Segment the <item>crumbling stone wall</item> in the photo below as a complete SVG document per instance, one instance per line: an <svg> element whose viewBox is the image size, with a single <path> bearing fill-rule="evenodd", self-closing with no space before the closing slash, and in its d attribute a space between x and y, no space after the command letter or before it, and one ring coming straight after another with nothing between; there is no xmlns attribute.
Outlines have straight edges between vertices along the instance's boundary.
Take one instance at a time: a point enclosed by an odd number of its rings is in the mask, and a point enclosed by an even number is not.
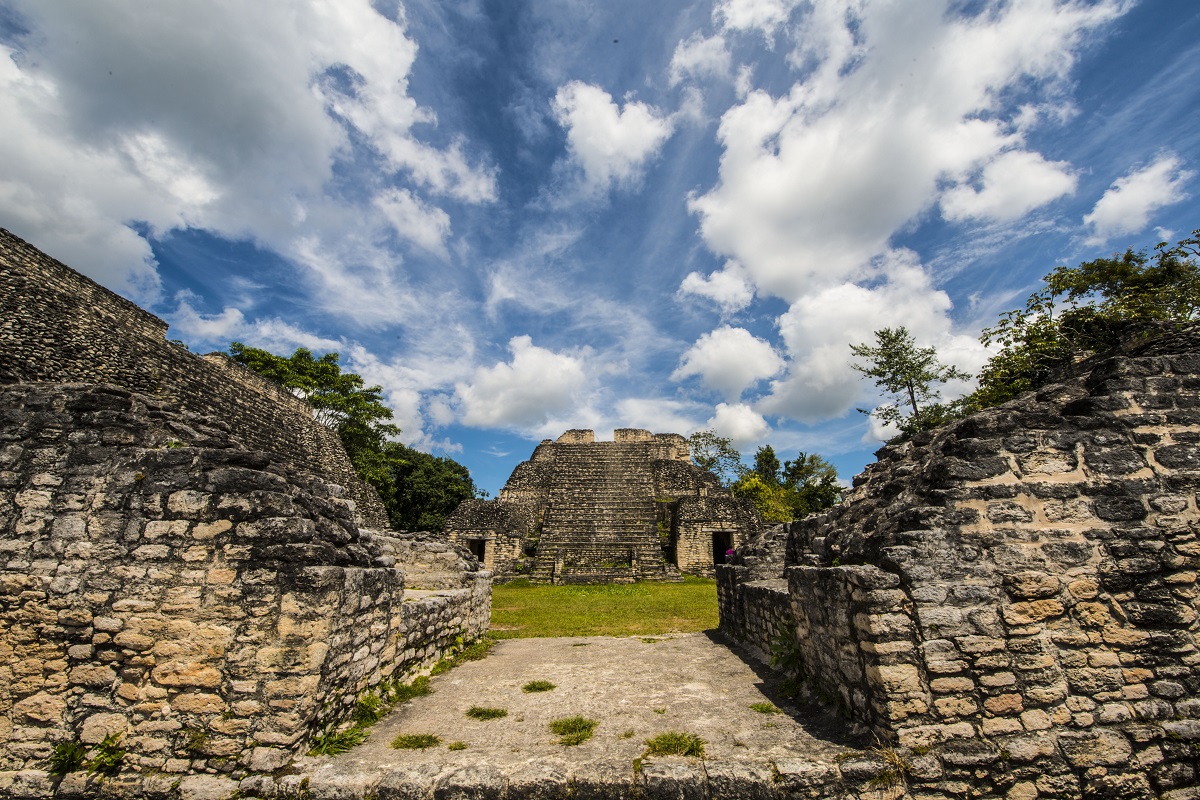
<svg viewBox="0 0 1200 800"><path fill-rule="evenodd" d="M114 386L43 384L0 386L0 649L0 770L40 770L55 743L77 741L93 746L109 735L120 735L127 768L141 774L275 769L304 748L312 734L344 717L359 692L434 661L458 637L475 638L485 630L490 608L489 574L458 569L458 585L451 584L452 560L441 558L437 591L405 593L405 577L395 557L422 546L358 528L345 491L263 452L244 449L226 424Z"/></svg>
<svg viewBox="0 0 1200 800"><path fill-rule="evenodd" d="M1080 366L1076 377L882 451L840 507L787 529L786 572L795 654L814 693L834 703L884 741L915 750L909 782L922 796L1095 797L1186 797L1200 781L1200 668L1197 575L1200 559L1196 492L1200 478L1200 337L1189 333ZM781 595L750 591L758 577L748 563L721 568L722 630L761 644L767 624L746 624L780 612Z"/></svg>
<svg viewBox="0 0 1200 800"><path fill-rule="evenodd" d="M714 564L724 558L725 551L757 532L761 523L751 503L731 497L714 475L691 464L687 439L677 434L655 434L641 429L616 429L612 442L597 442L591 430L570 430L556 440L540 442L529 460L517 466L495 501L469 500L460 505L447 521L446 530L451 539L469 546L486 567L502 578L525 576L541 582L606 582L655 579L678 579L680 570L712 576Z"/></svg>
<svg viewBox="0 0 1200 800"><path fill-rule="evenodd" d="M229 421L243 443L349 489L360 523L372 528L388 528L387 514L375 490L358 478L334 431L316 421L306 403L218 353L200 357L166 340L167 323L58 262L7 231L0 228L0 383L47 381L114 384L173 403L188 410Z"/></svg>

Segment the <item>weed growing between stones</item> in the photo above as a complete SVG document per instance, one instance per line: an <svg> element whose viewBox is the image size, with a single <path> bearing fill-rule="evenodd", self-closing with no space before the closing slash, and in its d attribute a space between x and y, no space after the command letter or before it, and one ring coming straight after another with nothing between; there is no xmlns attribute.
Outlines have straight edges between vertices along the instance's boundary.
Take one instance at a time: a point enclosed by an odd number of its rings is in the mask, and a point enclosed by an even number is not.
<svg viewBox="0 0 1200 800"><path fill-rule="evenodd" d="M121 733L107 734L95 748L91 757L87 763L88 774L114 775L118 772L126 751L118 745L121 738Z"/></svg>
<svg viewBox="0 0 1200 800"><path fill-rule="evenodd" d="M665 715L667 710L666 708L655 708L651 710L656 714Z"/></svg>
<svg viewBox="0 0 1200 800"><path fill-rule="evenodd" d="M393 707L416 697L433 693L428 676L420 676L408 684L395 679L380 685L378 694L373 690L365 692L356 699L351 717L351 725L340 730L336 728L328 730L312 740L308 756L335 756L346 752L364 742L369 734L369 728L386 715Z"/></svg>
<svg viewBox="0 0 1200 800"><path fill-rule="evenodd" d="M522 691L526 693L534 693L550 691L556 688L556 685L549 681L543 680L535 680L529 682L522 686Z"/></svg>
<svg viewBox="0 0 1200 800"><path fill-rule="evenodd" d="M507 709L475 706L473 706L464 713L470 718L478 720L491 720L506 717L508 713Z"/></svg>
<svg viewBox="0 0 1200 800"><path fill-rule="evenodd" d="M342 754L363 743L369 734L366 726L355 725L345 730L341 731L332 730L314 738L307 755L314 756L326 755L331 756Z"/></svg>
<svg viewBox="0 0 1200 800"><path fill-rule="evenodd" d="M704 757L705 740L693 734L676 731L669 731L645 741L646 749L642 757L675 755L702 758Z"/></svg>
<svg viewBox="0 0 1200 800"><path fill-rule="evenodd" d="M467 749L468 745L462 741L454 741L447 746L447 749L451 751L459 751Z"/></svg>
<svg viewBox="0 0 1200 800"><path fill-rule="evenodd" d="M432 694L433 690L428 676L421 676L408 683L404 683L397 681L390 683L384 690L384 699L393 704L400 704L416 697Z"/></svg>
<svg viewBox="0 0 1200 800"><path fill-rule="evenodd" d="M483 660L499 641L491 636L483 636L467 646L461 636L458 636L454 647L431 669L430 675L439 675L469 661Z"/></svg>
<svg viewBox="0 0 1200 800"><path fill-rule="evenodd" d="M430 734L400 734L394 738L390 744L393 749L425 749L439 745L441 741L440 737Z"/></svg>
<svg viewBox="0 0 1200 800"><path fill-rule="evenodd" d="M774 638L770 644L770 665L783 674L785 678L780 687L781 691L790 696L797 696L801 692L808 675L799 641L793 636L784 634Z"/></svg>
<svg viewBox="0 0 1200 800"><path fill-rule="evenodd" d="M194 728L184 728L181 732L184 738L184 749L191 754L197 754L202 753L209 737L207 731Z"/></svg>
<svg viewBox="0 0 1200 800"><path fill-rule="evenodd" d="M367 727L372 725L384 716L390 709L389 704L373 691L368 691L356 699L352 718L357 726Z"/></svg>
<svg viewBox="0 0 1200 800"><path fill-rule="evenodd" d="M78 742L61 742L55 745L48 760L48 771L53 775L61 776L84 769L86 765L86 747Z"/></svg>
<svg viewBox="0 0 1200 800"><path fill-rule="evenodd" d="M907 778L913 766L894 748L882 745L869 748L868 753L883 760L886 766L878 773L868 781L868 788L886 788L899 785L907 787Z"/></svg>
<svg viewBox="0 0 1200 800"><path fill-rule="evenodd" d="M635 733L634 729L628 729L617 736L620 739L629 739L634 737Z"/></svg>
<svg viewBox="0 0 1200 800"><path fill-rule="evenodd" d="M559 737L559 743L565 746L575 746L591 738L597 725L597 721L578 716L563 718L552 721L549 725L550 731Z"/></svg>
<svg viewBox="0 0 1200 800"><path fill-rule="evenodd" d="M769 702L757 702L749 706L750 709L763 714L776 714L781 713L781 710L773 704Z"/></svg>

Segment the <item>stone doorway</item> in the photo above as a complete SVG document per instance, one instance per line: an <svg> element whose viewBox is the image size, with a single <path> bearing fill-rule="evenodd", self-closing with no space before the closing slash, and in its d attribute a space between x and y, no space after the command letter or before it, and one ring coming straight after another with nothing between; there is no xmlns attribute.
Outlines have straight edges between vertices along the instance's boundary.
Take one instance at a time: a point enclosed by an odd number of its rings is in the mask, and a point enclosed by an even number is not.
<svg viewBox="0 0 1200 800"><path fill-rule="evenodd" d="M733 537L732 532L726 531L717 531L712 533L712 547L713 565L726 564L726 554L733 546Z"/></svg>
<svg viewBox="0 0 1200 800"><path fill-rule="evenodd" d="M466 543L470 551L482 566L488 567L488 540L484 539L467 539Z"/></svg>

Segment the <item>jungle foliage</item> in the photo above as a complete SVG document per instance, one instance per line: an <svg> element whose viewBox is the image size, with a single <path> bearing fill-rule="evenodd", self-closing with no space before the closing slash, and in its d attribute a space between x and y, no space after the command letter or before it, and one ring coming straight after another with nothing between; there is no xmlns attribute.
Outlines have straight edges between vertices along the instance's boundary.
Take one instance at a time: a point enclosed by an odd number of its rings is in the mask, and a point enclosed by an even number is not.
<svg viewBox="0 0 1200 800"><path fill-rule="evenodd" d="M466 467L451 459L427 454L391 440L401 429L390 422L394 412L383 403L381 386L365 386L361 375L342 370L336 351L317 357L307 348L299 348L288 358L233 341L228 350L232 360L277 383L312 405L316 420L336 430L359 477L376 488L386 508L391 525L398 530L440 531L450 513L464 500L476 497L476 488Z"/></svg>

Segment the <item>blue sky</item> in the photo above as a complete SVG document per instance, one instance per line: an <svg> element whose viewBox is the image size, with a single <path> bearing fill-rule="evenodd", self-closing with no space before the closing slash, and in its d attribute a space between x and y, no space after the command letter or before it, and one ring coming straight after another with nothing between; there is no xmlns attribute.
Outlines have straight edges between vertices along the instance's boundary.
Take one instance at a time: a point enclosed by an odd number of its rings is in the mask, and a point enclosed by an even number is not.
<svg viewBox="0 0 1200 800"><path fill-rule="evenodd" d="M786 459L801 451L822 453L848 479L870 461L883 433L854 408L878 403L873 387L848 368L849 347L883 326L902 325L968 372L987 360L977 336L1053 267L1185 235L1200 224L1200 8L1191 0L714 0L646 3L626 0L290 0L243 2L0 0L0 94L6 117L0 143L0 224L170 322L172 335L202 353L238 340L286 354L298 346L339 351L346 365L384 388L408 444L459 459L493 495L537 441L573 427L639 427L683 433L714 427L748 455L767 442Z"/></svg>

